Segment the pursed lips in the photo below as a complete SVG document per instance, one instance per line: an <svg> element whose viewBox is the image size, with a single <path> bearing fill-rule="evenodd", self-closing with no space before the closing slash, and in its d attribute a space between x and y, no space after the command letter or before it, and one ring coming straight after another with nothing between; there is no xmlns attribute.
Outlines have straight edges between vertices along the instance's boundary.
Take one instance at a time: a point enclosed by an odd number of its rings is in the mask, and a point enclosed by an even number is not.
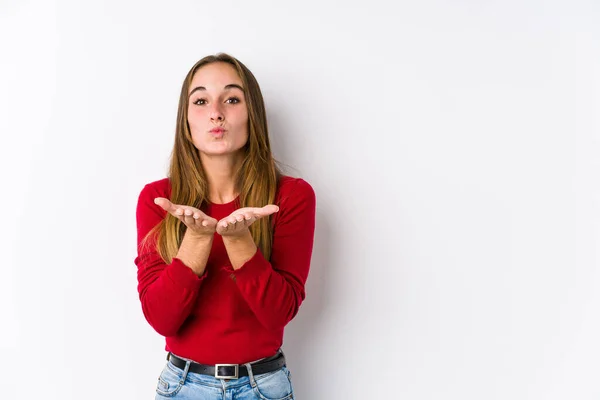
<svg viewBox="0 0 600 400"><path fill-rule="evenodd" d="M223 128L214 128L209 131L209 133L210 135L216 138L220 138L224 135L225 131Z"/></svg>

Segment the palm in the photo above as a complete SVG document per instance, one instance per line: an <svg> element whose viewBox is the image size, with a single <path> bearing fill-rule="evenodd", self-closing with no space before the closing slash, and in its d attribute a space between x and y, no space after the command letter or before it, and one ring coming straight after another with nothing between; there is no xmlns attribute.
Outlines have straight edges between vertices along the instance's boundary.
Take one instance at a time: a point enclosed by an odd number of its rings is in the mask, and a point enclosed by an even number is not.
<svg viewBox="0 0 600 400"><path fill-rule="evenodd" d="M265 217L279 211L279 207L271 204L260 208L254 207L247 207L236 210L228 216L222 219L217 223L216 232L223 236L236 236L245 233L250 226L257 220Z"/></svg>
<svg viewBox="0 0 600 400"><path fill-rule="evenodd" d="M169 199L158 197L153 201L166 211L183 222L192 233L198 236L202 236L213 235L216 230L217 220L207 215L200 210L191 206L179 205L172 203Z"/></svg>

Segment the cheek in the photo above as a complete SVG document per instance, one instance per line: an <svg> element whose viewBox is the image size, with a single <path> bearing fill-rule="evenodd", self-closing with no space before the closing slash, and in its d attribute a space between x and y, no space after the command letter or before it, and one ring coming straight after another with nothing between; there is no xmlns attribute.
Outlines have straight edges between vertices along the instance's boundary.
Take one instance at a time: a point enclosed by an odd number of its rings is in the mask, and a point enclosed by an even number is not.
<svg viewBox="0 0 600 400"><path fill-rule="evenodd" d="M238 128L243 128L247 127L248 123L248 115L246 111L238 113L235 116L236 126L240 127Z"/></svg>
<svg viewBox="0 0 600 400"><path fill-rule="evenodd" d="M203 118L204 118L206 113L203 109L196 107L192 107L188 108L188 120L191 121L198 121Z"/></svg>

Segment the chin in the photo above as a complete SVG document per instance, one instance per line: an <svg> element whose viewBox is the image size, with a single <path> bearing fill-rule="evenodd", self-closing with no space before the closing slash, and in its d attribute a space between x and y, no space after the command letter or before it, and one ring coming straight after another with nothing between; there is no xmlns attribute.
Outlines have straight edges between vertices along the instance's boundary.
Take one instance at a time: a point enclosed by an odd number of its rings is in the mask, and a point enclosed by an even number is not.
<svg viewBox="0 0 600 400"><path fill-rule="evenodd" d="M199 151L199 152L211 157L218 156L233 156L237 154L239 154L241 149L213 149L208 148L200 150Z"/></svg>

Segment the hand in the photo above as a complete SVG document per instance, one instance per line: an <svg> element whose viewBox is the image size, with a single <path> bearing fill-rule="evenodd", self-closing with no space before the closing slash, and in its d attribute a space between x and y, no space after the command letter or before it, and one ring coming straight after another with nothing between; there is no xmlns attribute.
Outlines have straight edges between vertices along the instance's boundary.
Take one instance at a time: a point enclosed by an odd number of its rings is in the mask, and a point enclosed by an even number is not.
<svg viewBox="0 0 600 400"><path fill-rule="evenodd" d="M241 208L235 211L228 216L219 221L216 228L216 232L223 236L240 236L246 233L251 225L257 220L279 211L279 207L271 204L260 208L249 207Z"/></svg>
<svg viewBox="0 0 600 400"><path fill-rule="evenodd" d="M160 197L156 197L153 202L183 222L192 233L194 235L200 237L212 236L216 230L217 220L207 215L198 209L190 206L173 204L170 200Z"/></svg>

